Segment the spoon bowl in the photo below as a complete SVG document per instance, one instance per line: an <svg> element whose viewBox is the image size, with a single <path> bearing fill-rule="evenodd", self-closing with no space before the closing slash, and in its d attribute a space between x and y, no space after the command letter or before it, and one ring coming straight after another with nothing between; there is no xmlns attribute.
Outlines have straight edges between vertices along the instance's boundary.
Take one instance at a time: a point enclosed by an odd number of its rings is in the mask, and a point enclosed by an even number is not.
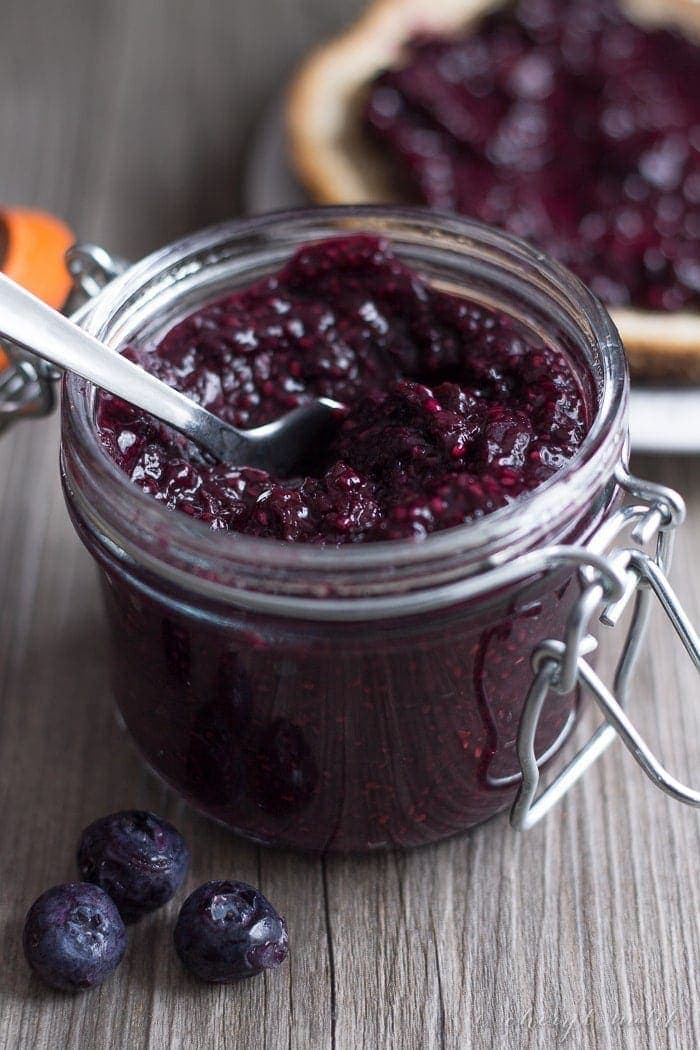
<svg viewBox="0 0 700 1050"><path fill-rule="evenodd" d="M234 427L101 342L4 275L0 274L0 336L58 367L75 373L116 396L146 411L195 442L204 452L222 462L258 468L275 475L290 476L298 472L330 436L343 412L344 405L327 398L314 399L300 405L279 419L249 430Z"/></svg>

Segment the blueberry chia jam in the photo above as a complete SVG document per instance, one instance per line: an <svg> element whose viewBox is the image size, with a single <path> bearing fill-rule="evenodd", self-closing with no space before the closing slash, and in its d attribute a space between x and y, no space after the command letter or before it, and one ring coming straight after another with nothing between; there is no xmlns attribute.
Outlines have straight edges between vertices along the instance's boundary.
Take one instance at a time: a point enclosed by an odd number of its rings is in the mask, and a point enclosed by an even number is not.
<svg viewBox="0 0 700 1050"><path fill-rule="evenodd" d="M270 420L312 396L332 396L347 405L334 436L300 478L279 478L233 465L213 465L165 427L77 379L68 379L63 404L62 470L67 503L77 530L101 569L112 644L114 690L123 718L149 764L196 807L256 841L319 851L420 845L465 830L510 805L518 786L517 727L530 679L530 653L543 637L560 637L579 585L569 570L532 572L505 583L495 570L550 544L585 543L618 500L614 472L625 449L627 376L618 336L600 304L572 276L508 237L464 220L404 209L321 209L268 217L208 230L143 261L97 297L83 324L229 421L245 428ZM576 717L579 697L551 695L541 720L536 749L543 761L556 752Z"/></svg>
<svg viewBox="0 0 700 1050"><path fill-rule="evenodd" d="M209 464L188 444L144 413L105 393L99 396L97 422L104 447L135 484L165 504L220 528L289 541L338 543L418 537L483 516L538 486L574 454L586 434L594 406L585 371L564 354L502 314L433 288L394 255L386 239L357 235L304 246L279 272L200 309L179 323L152 349L126 351L136 361L231 424L242 428L269 423L315 395L329 397L349 406L328 448L320 448L310 476L286 480L234 464Z"/></svg>
<svg viewBox="0 0 700 1050"><path fill-rule="evenodd" d="M613 0L517 0L486 15L470 28L447 38L426 36L410 42L398 65L376 77L366 102L363 122L391 166L393 182L402 181L407 198L468 214L536 243L572 269L609 305L667 311L698 310L700 300L700 47L680 31L639 25L627 18L622 4Z"/></svg>

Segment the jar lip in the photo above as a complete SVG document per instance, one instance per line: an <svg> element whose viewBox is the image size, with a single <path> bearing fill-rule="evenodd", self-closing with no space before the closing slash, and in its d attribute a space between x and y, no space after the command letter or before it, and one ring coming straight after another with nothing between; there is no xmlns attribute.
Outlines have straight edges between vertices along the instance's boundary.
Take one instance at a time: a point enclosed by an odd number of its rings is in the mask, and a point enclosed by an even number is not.
<svg viewBox="0 0 700 1050"><path fill-rule="evenodd" d="M596 480L611 474L625 446L629 378L621 340L609 313L582 282L561 265L522 240L461 216L417 207L347 205L285 210L213 225L152 252L112 281L74 317L90 333L117 349L120 345L111 332L113 317L147 282L176 263L186 264L188 257L216 252L217 246L234 238L242 240L251 235L273 237L276 231L309 226L309 240L333 235L338 229L313 234L313 226L348 225L359 231L366 223L392 240L392 226L420 228L427 235L456 237L468 244L500 250L530 266L573 301L588 323L600 350L603 368L596 415L589 431L575 455L549 479L529 493L475 521L434 532L424 537L335 546L312 545L211 530L204 522L171 510L137 488L102 448L92 420L93 386L73 374L64 378L63 412L68 417L71 442L77 443L83 463L103 487L105 498L98 512L100 519L111 498L120 506L130 503L138 515L143 542L167 532L173 534L173 543L186 546L201 560L263 563L269 568L287 572L317 570L329 576L360 570L395 568L420 561L427 563L459 554L493 552L490 565L513 555L512 544L508 552L500 550L513 534L514 524L524 517L551 524L561 514L562 504L584 494ZM106 532L115 540L119 523L110 519Z"/></svg>

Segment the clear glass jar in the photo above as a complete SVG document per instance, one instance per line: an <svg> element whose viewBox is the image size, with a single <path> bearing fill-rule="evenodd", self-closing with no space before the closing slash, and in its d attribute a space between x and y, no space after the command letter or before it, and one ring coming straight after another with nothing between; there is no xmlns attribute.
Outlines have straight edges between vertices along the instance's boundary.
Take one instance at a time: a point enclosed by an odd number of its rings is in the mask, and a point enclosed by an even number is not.
<svg viewBox="0 0 700 1050"><path fill-rule="evenodd" d="M577 455L537 491L477 522L431 535L421 542L400 541L327 549L214 532L184 514L169 511L135 487L100 448L93 421L94 388L73 375L65 380L62 414L62 474L67 504L77 531L100 567L113 642L113 687L123 718L149 764L193 805L257 841L316 850L411 846L437 840L483 821L512 802L520 780L515 738L531 678L530 657L541 638L561 637L580 587L572 568L530 569L513 581L502 570L553 544L585 546L620 501L616 472L626 453L628 377L620 339L605 310L577 279L532 248L467 220L408 208L333 208L275 215L211 228L153 254L110 283L85 309L80 323L116 350L135 340L153 338L205 302L274 270L302 243L353 230L385 234L405 262L442 287L511 314L555 344L575 347L590 371L598 402L593 426ZM548 696L537 730L536 750L543 763L557 751L575 720L579 700L575 691Z"/></svg>

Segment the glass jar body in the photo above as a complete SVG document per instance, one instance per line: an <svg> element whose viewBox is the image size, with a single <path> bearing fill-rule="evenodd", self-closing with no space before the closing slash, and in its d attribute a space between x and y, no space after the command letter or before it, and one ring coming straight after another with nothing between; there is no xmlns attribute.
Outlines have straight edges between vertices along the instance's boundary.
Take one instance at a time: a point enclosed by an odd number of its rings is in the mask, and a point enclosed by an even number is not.
<svg viewBox="0 0 700 1050"><path fill-rule="evenodd" d="M100 561L110 632L113 691L126 725L150 766L193 805L246 836L265 843L315 850L351 850L413 846L435 841L480 823L511 803L520 781L515 746L519 719L531 674L530 655L542 637L560 637L579 588L575 578L560 575L419 617L363 623L323 623L238 612L154 587L92 549ZM539 724L537 755L552 757L574 723L578 697L552 694Z"/></svg>
<svg viewBox="0 0 700 1050"><path fill-rule="evenodd" d="M582 352L597 390L597 416L582 457L533 497L470 525L414 543L369 544L369 550L301 550L273 541L214 535L182 514L169 512L132 487L100 450L92 423L93 395L87 385L69 379L63 404L62 470L67 503L77 531L100 567L111 632L114 692L126 725L152 768L199 809L259 842L317 850L349 850L424 844L469 828L509 805L520 782L514 742L531 674L530 655L542 637L561 637L579 585L571 571L533 572L505 585L491 570L552 543L585 545L616 501L615 469L625 448L626 376L620 343L604 312L572 277L515 242L467 222L387 209L336 209L226 227L172 247L137 266L100 296L82 323L113 346L162 329L224 288L243 284L274 266L297 243L354 225L387 234L418 269L451 288L496 305ZM544 761L556 752L576 717L577 697L553 695L541 719L536 751Z"/></svg>

